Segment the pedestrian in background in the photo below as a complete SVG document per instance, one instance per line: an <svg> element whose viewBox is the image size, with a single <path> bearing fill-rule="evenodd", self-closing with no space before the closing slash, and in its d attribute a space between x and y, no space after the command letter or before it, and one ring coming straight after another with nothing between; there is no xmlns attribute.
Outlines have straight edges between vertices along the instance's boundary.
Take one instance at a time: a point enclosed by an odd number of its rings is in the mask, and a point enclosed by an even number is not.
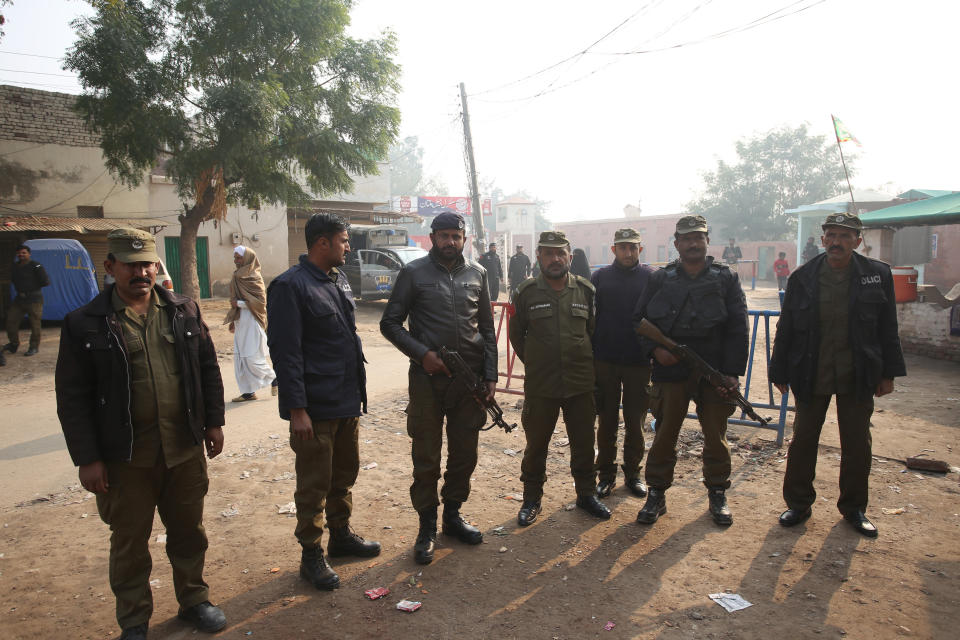
<svg viewBox="0 0 960 640"><path fill-rule="evenodd" d="M489 244L489 250L480 256L477 262L487 270L487 279L491 301L497 301L499 296L500 283L503 278L503 269L501 260L497 252L497 245L493 242Z"/></svg>
<svg viewBox="0 0 960 640"><path fill-rule="evenodd" d="M644 352L632 326L632 315L653 271L650 267L641 264L639 258L642 249L640 234L634 229L626 228L615 231L611 251L614 255L613 263L596 271L590 279L596 290L595 297L596 326L592 338L596 379L596 397L598 418L596 467L598 474L597 497L608 497L615 484L617 474L616 457L621 402L623 407L624 435L622 468L626 487L634 496L643 497L648 493L639 473L645 447L643 429L649 404L648 390L651 372L650 357Z"/></svg>
<svg viewBox="0 0 960 640"><path fill-rule="evenodd" d="M12 354L19 349L19 326L25 314L28 318L31 329L29 347L23 355L32 356L37 353L41 339L41 323L43 303L42 288L50 285L50 281L46 271L42 264L31 260L31 251L27 245L20 245L15 250L16 261L11 270L11 281L15 292L15 296L8 310L6 326L8 342L0 352L0 365L5 364L5 359L1 351L6 351Z"/></svg>
<svg viewBox="0 0 960 640"><path fill-rule="evenodd" d="M215 632L227 625L223 612L209 602L209 589L202 576L208 540L201 520L209 482L204 451L212 459L223 450L224 401L216 350L196 302L155 284L159 261L153 236L142 230L121 228L107 234L109 254L104 266L116 281L86 305L69 313L64 320L56 369L57 410L69 453L79 472L80 485L95 495L100 518L110 526L109 581L116 599L116 615L124 640L145 640L152 611L150 538L156 511L166 528L165 550L173 570L173 589L180 608L177 616L204 632Z"/></svg>
<svg viewBox="0 0 960 640"><path fill-rule="evenodd" d="M322 544L324 520L329 531L328 556L374 557L381 553L381 544L358 536L349 525L353 510L352 489L359 472L359 416L367 410L365 367L361 341L356 331L354 298L346 274L340 270L350 249L347 222L330 212L311 215L304 229L307 251L296 264L272 281L267 294L268 344L279 381L279 417L290 422L290 445L295 454L296 487L294 497L296 508L295 535L301 546L300 576L322 591L339 588L340 578L325 560Z"/></svg>
<svg viewBox="0 0 960 640"><path fill-rule="evenodd" d="M582 249L578 248L573 250L570 266L570 273L584 278L589 280L591 276L590 266L585 253Z"/></svg>
<svg viewBox="0 0 960 640"><path fill-rule="evenodd" d="M239 244L234 250L234 261L236 268L230 284L231 306L223 322L234 335L234 369L240 393L232 402L256 401L256 391L270 384L272 395L277 393L277 377L267 360L268 347L265 329L267 325L266 292L259 261L254 250Z"/></svg>
<svg viewBox="0 0 960 640"><path fill-rule="evenodd" d="M791 275L780 315L768 377L783 394L792 389L796 400L796 414L783 485L783 496L788 508L778 519L782 526L795 526L810 517L816 497L814 481L820 434L832 395L835 399L841 448L838 510L859 534L876 538L879 529L865 515L868 499L868 482L872 456L871 420L875 398L892 393L895 377L907 375L898 333L897 309L890 266L854 252L862 241L862 221L856 216L841 213L828 215L824 223L822 241L826 252L801 266Z"/></svg>
<svg viewBox="0 0 960 640"><path fill-rule="evenodd" d="M806 263L812 260L818 256L820 252L815 243L815 238L810 236L803 250L801 258L803 263Z"/></svg>
<svg viewBox="0 0 960 640"><path fill-rule="evenodd" d="M782 291L786 289L787 281L790 274L790 269L787 261L785 252L780 252L778 259L774 262L773 267L776 277L777 277L778 289Z"/></svg>
<svg viewBox="0 0 960 640"><path fill-rule="evenodd" d="M508 265L508 273L510 292L510 299L512 300L520 283L531 275L531 265L530 258L523 251L523 245L517 245L515 253L510 259Z"/></svg>
<svg viewBox="0 0 960 640"><path fill-rule="evenodd" d="M736 244L735 238L730 238L728 246L725 247L722 254L722 259L727 265L736 265L741 258L742 260L742 251Z"/></svg>

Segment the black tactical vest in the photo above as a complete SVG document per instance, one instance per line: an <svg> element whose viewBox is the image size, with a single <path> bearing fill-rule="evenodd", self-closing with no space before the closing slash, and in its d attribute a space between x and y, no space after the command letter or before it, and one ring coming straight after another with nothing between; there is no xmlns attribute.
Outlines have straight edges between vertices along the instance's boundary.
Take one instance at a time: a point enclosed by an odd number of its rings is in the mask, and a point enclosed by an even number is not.
<svg viewBox="0 0 960 640"><path fill-rule="evenodd" d="M690 337L708 337L713 333L713 329L726 322L728 315L726 298L729 281L724 272L730 272L726 266L710 263L704 271L694 280L682 272L678 261L665 267L666 276L660 289L652 298L647 306L647 318L655 324L666 334L675 338Z"/></svg>

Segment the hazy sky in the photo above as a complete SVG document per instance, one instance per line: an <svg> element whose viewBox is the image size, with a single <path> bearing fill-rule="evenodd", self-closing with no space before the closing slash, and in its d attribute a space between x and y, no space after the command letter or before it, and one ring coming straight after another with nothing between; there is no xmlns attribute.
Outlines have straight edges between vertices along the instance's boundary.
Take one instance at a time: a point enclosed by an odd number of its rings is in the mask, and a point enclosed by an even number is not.
<svg viewBox="0 0 960 640"><path fill-rule="evenodd" d="M444 178L453 195L466 194L458 82L466 82L479 173L508 192L524 189L551 203L547 214L555 220L619 217L625 204L639 204L646 214L676 213L702 188L701 173L714 167L717 157L732 158L734 141L784 125L808 123L812 132L832 136L830 113L837 115L864 146L844 145L859 156L855 188L880 188L892 194L910 188L960 189L960 128L957 124L956 26L960 21L960 2L941 0L664 0L601 2L498 0L470 3L447 0L358 0L351 31L363 38L391 28L399 38L399 62L403 69L402 136L417 135L426 150L425 169ZM79 87L56 59L15 55L10 52L60 57L74 38L68 22L86 7L80 0L19 0L5 9L7 34L0 44L0 82L78 93Z"/></svg>

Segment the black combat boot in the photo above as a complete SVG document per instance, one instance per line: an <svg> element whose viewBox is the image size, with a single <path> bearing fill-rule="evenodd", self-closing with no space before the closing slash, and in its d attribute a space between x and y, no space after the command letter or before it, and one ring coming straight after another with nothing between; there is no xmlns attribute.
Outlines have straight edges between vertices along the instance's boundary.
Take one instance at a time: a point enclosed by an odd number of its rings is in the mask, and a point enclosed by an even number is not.
<svg viewBox="0 0 960 640"><path fill-rule="evenodd" d="M430 564L433 560L436 543L437 531L437 521L436 508L419 512L420 527L414 546L414 558L416 563L421 564Z"/></svg>
<svg viewBox="0 0 960 640"><path fill-rule="evenodd" d="M660 516L666 513L667 509L665 499L665 491L651 487L649 487L646 502L638 514L636 521L642 524L654 524Z"/></svg>
<svg viewBox="0 0 960 640"><path fill-rule="evenodd" d="M362 557L373 557L380 554L381 546L379 542L365 540L347 525L342 527L330 528L330 539L327 550L329 557L353 556Z"/></svg>
<svg viewBox="0 0 960 640"><path fill-rule="evenodd" d="M300 575L317 589L324 590L333 590L341 586L339 577L326 562L323 553L323 549L319 545L314 547L303 547L300 569Z"/></svg>
<svg viewBox="0 0 960 640"><path fill-rule="evenodd" d="M442 530L444 534L455 537L464 543L474 545L482 543L483 539L482 532L477 528L464 521L459 512L461 503L457 502L444 502L444 507L442 521Z"/></svg>
<svg viewBox="0 0 960 640"><path fill-rule="evenodd" d="M727 526L733 523L732 514L727 504L724 488L716 487L708 489L709 499L709 510L715 522L720 525Z"/></svg>

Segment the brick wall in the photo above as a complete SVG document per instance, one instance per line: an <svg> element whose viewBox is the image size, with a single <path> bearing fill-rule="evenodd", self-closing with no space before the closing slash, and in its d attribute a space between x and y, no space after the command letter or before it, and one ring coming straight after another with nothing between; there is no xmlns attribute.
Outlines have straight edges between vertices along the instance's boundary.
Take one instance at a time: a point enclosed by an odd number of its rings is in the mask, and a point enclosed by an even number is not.
<svg viewBox="0 0 960 640"><path fill-rule="evenodd" d="M936 304L914 302L897 304L899 331L903 351L938 359L960 362L960 337L950 335L950 308L945 309Z"/></svg>
<svg viewBox="0 0 960 640"><path fill-rule="evenodd" d="M85 122L72 110L77 96L70 94L51 92L6 85L0 85L0 139L45 144L57 144L82 147L98 147L101 139L88 131Z"/></svg>

